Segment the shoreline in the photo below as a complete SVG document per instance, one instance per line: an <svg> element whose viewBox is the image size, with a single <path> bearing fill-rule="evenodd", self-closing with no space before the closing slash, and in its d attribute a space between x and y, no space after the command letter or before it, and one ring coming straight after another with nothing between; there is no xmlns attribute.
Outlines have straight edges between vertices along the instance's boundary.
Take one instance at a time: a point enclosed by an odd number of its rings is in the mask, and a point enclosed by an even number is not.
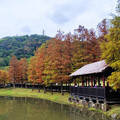
<svg viewBox="0 0 120 120"><path fill-rule="evenodd" d="M68 102L68 98L70 97L70 94L65 92L63 97L62 95L61 97L61 93L57 92L54 92L52 96L50 92L44 93L42 89L39 93L37 89L36 88L33 92L32 89L18 88L12 89L14 88L4 88L0 89L0 90L0 96L6 96L21 97L27 97L38 98L47 100L58 103L63 104L70 105L74 105L78 107L82 107L82 105L77 105L71 102ZM118 120L119 118L120 120L120 105L114 105L110 106L112 108L106 112L101 111L103 110L98 110L94 108L88 108L88 110L93 110L97 112L100 112L104 114L109 117L113 116L111 115L116 115Z"/></svg>
<svg viewBox="0 0 120 120"><path fill-rule="evenodd" d="M68 97L69 99L70 95L69 93L64 93L64 94L62 97L61 94L62 93L54 92L52 96L50 92L48 92L44 93L42 89L39 93L37 89L36 88L33 92L32 89L18 88L12 89L14 88L3 88L1 89L0 90L0 96L6 96L21 97L27 97L38 98L48 100L59 103L72 105L73 104L68 102Z"/></svg>

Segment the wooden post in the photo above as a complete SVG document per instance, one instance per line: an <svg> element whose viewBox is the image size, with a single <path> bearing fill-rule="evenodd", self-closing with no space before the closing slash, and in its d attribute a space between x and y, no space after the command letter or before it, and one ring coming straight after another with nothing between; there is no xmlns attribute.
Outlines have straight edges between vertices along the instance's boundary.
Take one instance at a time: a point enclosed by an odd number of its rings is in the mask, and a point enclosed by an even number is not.
<svg viewBox="0 0 120 120"><path fill-rule="evenodd" d="M34 89L34 84L32 84L32 92Z"/></svg>
<svg viewBox="0 0 120 120"><path fill-rule="evenodd" d="M64 95L63 90L63 81L61 81L61 95L63 96Z"/></svg>
<svg viewBox="0 0 120 120"><path fill-rule="evenodd" d="M90 86L89 75L88 77L88 86Z"/></svg>
<svg viewBox="0 0 120 120"><path fill-rule="evenodd" d="M76 84L76 78L74 78L74 87Z"/></svg>
<svg viewBox="0 0 120 120"><path fill-rule="evenodd" d="M38 82L38 92L40 92L40 84Z"/></svg>
<svg viewBox="0 0 120 120"><path fill-rule="evenodd" d="M91 87L93 87L93 76L91 76Z"/></svg>
<svg viewBox="0 0 120 120"><path fill-rule="evenodd" d="M46 87L44 83L43 87L44 86L44 93L46 93L46 88L45 87Z"/></svg>
<svg viewBox="0 0 120 120"><path fill-rule="evenodd" d="M88 76L86 76L86 86L88 86Z"/></svg>
<svg viewBox="0 0 120 120"><path fill-rule="evenodd" d="M103 87L105 87L105 78L103 73Z"/></svg>
<svg viewBox="0 0 120 120"><path fill-rule="evenodd" d="M83 77L81 77L82 81L82 88L84 86L83 83Z"/></svg>
<svg viewBox="0 0 120 120"><path fill-rule="evenodd" d="M51 91L51 95L53 95L52 84L51 82L51 88L50 86Z"/></svg>
<svg viewBox="0 0 120 120"><path fill-rule="evenodd" d="M93 85L94 87L96 83L95 79L95 75L93 75Z"/></svg>
<svg viewBox="0 0 120 120"><path fill-rule="evenodd" d="M85 83L86 81L86 87L87 85L87 78L86 76Z"/></svg>
<svg viewBox="0 0 120 120"><path fill-rule="evenodd" d="M101 85L99 75L98 78L98 85L100 88Z"/></svg>

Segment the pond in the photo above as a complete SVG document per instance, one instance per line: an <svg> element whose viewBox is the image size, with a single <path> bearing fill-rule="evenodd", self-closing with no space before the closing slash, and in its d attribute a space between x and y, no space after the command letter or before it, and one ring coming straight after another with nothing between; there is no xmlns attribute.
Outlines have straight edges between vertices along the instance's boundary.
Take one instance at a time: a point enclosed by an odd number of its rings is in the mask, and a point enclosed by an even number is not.
<svg viewBox="0 0 120 120"><path fill-rule="evenodd" d="M0 120L111 120L102 114L97 112L89 111L86 109L75 107L76 106L66 105L60 104L45 100L34 98L29 98L11 97L0 97Z"/></svg>

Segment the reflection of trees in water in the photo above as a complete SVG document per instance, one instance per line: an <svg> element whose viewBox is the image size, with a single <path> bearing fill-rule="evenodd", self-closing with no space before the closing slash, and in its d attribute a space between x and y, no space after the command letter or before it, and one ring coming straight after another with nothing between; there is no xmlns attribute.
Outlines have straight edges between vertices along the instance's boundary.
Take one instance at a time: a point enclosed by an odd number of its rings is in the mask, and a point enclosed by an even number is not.
<svg viewBox="0 0 120 120"><path fill-rule="evenodd" d="M8 97L0 97L0 120L7 120L8 117L7 112L8 114L10 110L11 112L12 106L10 105L14 102L9 100L8 102Z"/></svg>
<svg viewBox="0 0 120 120"><path fill-rule="evenodd" d="M35 98L28 98L8 97L2 97L4 98L0 98L0 117L3 117L3 119L0 119L1 120L101 120L103 116L101 114L78 107L65 105L52 102L51 101L43 100ZM103 120L109 120L104 117Z"/></svg>
<svg viewBox="0 0 120 120"><path fill-rule="evenodd" d="M58 118L58 114L60 116L59 114L61 114L60 110L63 109L62 105L54 103L50 102L52 101L47 101L39 99L29 98L19 98L15 97L11 98L7 97L5 101L5 98L2 98L0 107L2 111L1 112L1 116L6 115L9 120L20 120L18 119L23 120L55 120L53 119L61 120L61 117L64 117L62 116Z"/></svg>

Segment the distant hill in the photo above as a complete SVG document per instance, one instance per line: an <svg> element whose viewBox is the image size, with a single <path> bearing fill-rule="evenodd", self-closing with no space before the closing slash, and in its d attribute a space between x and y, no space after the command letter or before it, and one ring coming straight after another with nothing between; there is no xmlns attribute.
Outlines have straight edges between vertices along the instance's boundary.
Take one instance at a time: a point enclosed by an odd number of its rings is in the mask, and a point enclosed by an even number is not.
<svg viewBox="0 0 120 120"><path fill-rule="evenodd" d="M50 37L41 35L34 34L29 36L27 35L21 36L5 37L1 39L0 40L0 67L4 66L8 66L12 55L14 55L19 59L24 57L29 58L34 55L34 50L39 47L48 40L50 39Z"/></svg>

